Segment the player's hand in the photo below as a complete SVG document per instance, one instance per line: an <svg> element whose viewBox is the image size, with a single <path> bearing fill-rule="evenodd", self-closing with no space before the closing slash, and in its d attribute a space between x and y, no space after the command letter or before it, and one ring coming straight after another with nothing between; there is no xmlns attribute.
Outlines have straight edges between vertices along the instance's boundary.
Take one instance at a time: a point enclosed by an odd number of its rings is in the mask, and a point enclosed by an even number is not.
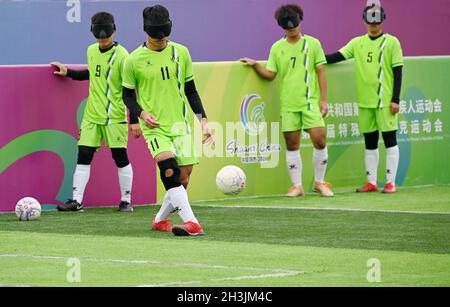
<svg viewBox="0 0 450 307"><path fill-rule="evenodd" d="M152 129L154 128L158 128L160 127L160 123L156 121L155 117L151 114L147 112L143 111L142 112L140 116L140 117L145 123L148 127Z"/></svg>
<svg viewBox="0 0 450 307"><path fill-rule="evenodd" d="M257 64L257 61L253 59L249 58L241 58L240 61L241 62L245 64L246 65L253 66Z"/></svg>
<svg viewBox="0 0 450 307"><path fill-rule="evenodd" d="M137 139L142 135L142 131L139 123L135 123L137 124L130 124L130 129L132 134L135 139Z"/></svg>
<svg viewBox="0 0 450 307"><path fill-rule="evenodd" d="M206 118L203 118L202 120L203 138L203 143L207 145L211 145L215 143L215 142L212 131L209 126Z"/></svg>
<svg viewBox="0 0 450 307"><path fill-rule="evenodd" d="M55 62L51 62L50 64L55 67L59 69L58 70L53 72L54 75L63 76L67 76L67 74L68 70L66 66L61 63L57 61L53 61Z"/></svg>
<svg viewBox="0 0 450 307"><path fill-rule="evenodd" d="M329 110L328 105L326 101L320 101L319 108L320 106L320 111L322 115L322 117L326 117L328 114Z"/></svg>
<svg viewBox="0 0 450 307"><path fill-rule="evenodd" d="M390 108L392 114L396 114L399 113L399 108L400 108L398 103L392 102L391 101Z"/></svg>

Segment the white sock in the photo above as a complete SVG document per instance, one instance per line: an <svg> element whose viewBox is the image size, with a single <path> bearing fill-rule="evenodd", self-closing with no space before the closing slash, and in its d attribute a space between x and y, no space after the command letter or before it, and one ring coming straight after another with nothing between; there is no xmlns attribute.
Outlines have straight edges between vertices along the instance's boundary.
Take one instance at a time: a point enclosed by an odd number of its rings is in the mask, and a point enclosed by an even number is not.
<svg viewBox="0 0 450 307"><path fill-rule="evenodd" d="M386 175L387 183L393 183L395 186L395 182L399 161L399 148L397 144L396 146L392 147L386 149Z"/></svg>
<svg viewBox="0 0 450 307"><path fill-rule="evenodd" d="M365 162L368 181L370 183L374 185L377 185L377 174L379 159L379 153L378 149L372 150L365 149Z"/></svg>
<svg viewBox="0 0 450 307"><path fill-rule="evenodd" d="M173 212L174 212L174 209L172 205L170 200L169 193L166 193L163 199L163 201L160 209L158 213L156 214L155 219L155 220L157 223L168 219L169 215Z"/></svg>
<svg viewBox="0 0 450 307"><path fill-rule="evenodd" d="M294 186L301 186L302 182L302 162L300 153L299 149L295 151L286 151L286 159L288 171L291 181Z"/></svg>
<svg viewBox="0 0 450 307"><path fill-rule="evenodd" d="M81 204L83 200L83 196L84 194L85 188L89 180L90 174L90 165L85 165L77 164L74 174L73 179L73 200L77 200L76 201Z"/></svg>
<svg viewBox="0 0 450 307"><path fill-rule="evenodd" d="M314 171L315 181L321 183L323 183L327 167L328 159L328 151L326 146L324 149L320 150L314 148L313 153L313 159Z"/></svg>
<svg viewBox="0 0 450 307"><path fill-rule="evenodd" d="M194 223L198 223L198 221L195 217L189 202L187 193L184 187L181 184L181 186L174 188L169 189L167 192L170 198L174 210L177 210L180 217L185 223L189 221L193 221Z"/></svg>
<svg viewBox="0 0 450 307"><path fill-rule="evenodd" d="M118 168L118 172L120 188L121 192L121 201L125 201L126 202L131 203L131 195L133 176L133 170L131 164L128 164L128 165L122 168Z"/></svg>

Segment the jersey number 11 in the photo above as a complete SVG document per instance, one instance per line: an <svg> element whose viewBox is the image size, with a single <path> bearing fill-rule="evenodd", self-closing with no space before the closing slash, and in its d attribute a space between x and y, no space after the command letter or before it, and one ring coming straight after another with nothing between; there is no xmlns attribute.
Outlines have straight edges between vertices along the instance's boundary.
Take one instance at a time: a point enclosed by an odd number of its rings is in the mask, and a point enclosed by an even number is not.
<svg viewBox="0 0 450 307"><path fill-rule="evenodd" d="M164 67L161 67L162 79L165 80L167 79L168 80L170 79L168 67L166 65L165 69Z"/></svg>

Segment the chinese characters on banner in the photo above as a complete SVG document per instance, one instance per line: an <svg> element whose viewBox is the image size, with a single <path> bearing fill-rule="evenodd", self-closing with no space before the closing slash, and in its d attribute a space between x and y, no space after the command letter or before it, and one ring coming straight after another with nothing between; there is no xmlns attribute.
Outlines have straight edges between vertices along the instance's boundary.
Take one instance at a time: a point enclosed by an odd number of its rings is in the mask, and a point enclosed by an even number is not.
<svg viewBox="0 0 450 307"><path fill-rule="evenodd" d="M398 134L400 138L407 135L438 135L444 132L443 122L438 116L443 112L442 103L439 99L418 99L408 101L402 100L399 105L400 109L399 126ZM347 102L343 103L328 103L329 111L328 115L325 121L325 126L327 134L327 138L331 144L349 144L349 142L342 143L342 141L355 141L360 139L361 135L358 122L358 104L354 102ZM303 139L309 139L309 134L303 131L302 136Z"/></svg>

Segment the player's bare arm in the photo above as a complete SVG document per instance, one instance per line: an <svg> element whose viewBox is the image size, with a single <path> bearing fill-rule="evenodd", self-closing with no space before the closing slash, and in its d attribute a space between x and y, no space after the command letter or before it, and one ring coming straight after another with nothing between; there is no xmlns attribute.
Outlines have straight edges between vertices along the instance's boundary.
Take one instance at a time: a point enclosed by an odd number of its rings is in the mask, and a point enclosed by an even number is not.
<svg viewBox="0 0 450 307"><path fill-rule="evenodd" d="M63 77L68 77L74 80L81 81L89 80L89 71L88 69L82 70L81 71L68 69L65 65L57 61L52 62L51 65L57 68L57 70L53 72L55 75Z"/></svg>
<svg viewBox="0 0 450 307"><path fill-rule="evenodd" d="M58 69L59 70L54 71L53 74L59 76L63 76L63 77L67 76L68 70L68 68L63 64L58 61L54 61L50 63L50 64Z"/></svg>
<svg viewBox="0 0 450 307"><path fill-rule="evenodd" d="M207 145L211 145L215 143L213 133L208 124L208 122L207 118L202 118L201 122L202 126L203 134L203 143Z"/></svg>
<svg viewBox="0 0 450 307"><path fill-rule="evenodd" d="M126 87L123 87L123 91L122 96L124 102L130 112L130 118L141 118L144 122L149 128L159 128L160 124L157 121L153 115L143 110L140 106L137 101L136 94L134 89L130 89ZM134 128L135 133L141 135L142 133L141 131L137 131L137 127L135 123L129 126L132 129ZM134 134L132 135L137 137Z"/></svg>
<svg viewBox="0 0 450 307"><path fill-rule="evenodd" d="M133 137L137 139L142 135L142 131L139 123L134 123L136 124L130 124L130 130Z"/></svg>
<svg viewBox="0 0 450 307"><path fill-rule="evenodd" d="M203 133L203 143L207 145L211 145L215 142L213 136L212 130L209 128L207 116L205 111L200 97L196 88L194 80L191 80L185 83L185 93L192 110L197 117L201 124Z"/></svg>
<svg viewBox="0 0 450 307"><path fill-rule="evenodd" d="M316 72L317 72L320 90L320 110L323 117L327 116L328 112L328 107L327 100L328 102L327 93L327 86L326 73L326 69L325 65L320 65L316 67Z"/></svg>
<svg viewBox="0 0 450 307"><path fill-rule="evenodd" d="M255 60L250 58L243 58L239 60L244 63L246 65L253 67L258 74L260 76L264 79L271 81L275 79L277 74L277 73L267 70L267 69Z"/></svg>
<svg viewBox="0 0 450 307"><path fill-rule="evenodd" d="M160 126L160 124L153 115L145 111L142 111L140 117L149 128L159 128Z"/></svg>

